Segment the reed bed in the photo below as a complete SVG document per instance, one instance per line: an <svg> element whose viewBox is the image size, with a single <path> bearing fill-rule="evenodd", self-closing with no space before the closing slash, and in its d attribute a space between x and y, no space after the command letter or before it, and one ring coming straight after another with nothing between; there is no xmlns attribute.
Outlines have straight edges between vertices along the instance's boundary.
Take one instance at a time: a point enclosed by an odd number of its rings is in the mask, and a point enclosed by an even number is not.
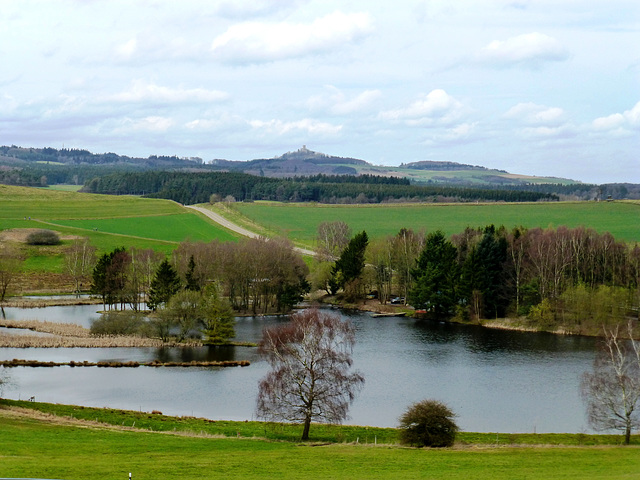
<svg viewBox="0 0 640 480"><path fill-rule="evenodd" d="M13 298L0 303L0 306L4 307L19 308L41 308L53 306L63 306L86 305L102 305L102 300L98 298L89 298L85 297L81 298L69 297L70 298L44 299L33 299Z"/></svg>
<svg viewBox="0 0 640 480"><path fill-rule="evenodd" d="M249 361L202 361L180 362L163 362L156 360L146 363L142 363L134 361L125 362L113 361L108 361L90 362L86 361L78 362L74 361L64 362L43 361L33 360L14 359L10 360L0 361L0 366L7 367L58 367L62 366L77 367L125 368L150 367L234 367L238 366L242 367L251 365Z"/></svg>
<svg viewBox="0 0 640 480"><path fill-rule="evenodd" d="M63 336L49 337L42 337L26 335L16 335L0 334L0 348L105 348L128 347L149 347L176 346L182 346L182 344L169 344L157 339L128 336L100 337L67 337ZM195 344L189 344L190 347Z"/></svg>
<svg viewBox="0 0 640 480"><path fill-rule="evenodd" d="M68 337L89 338L91 335L89 330L79 325L70 323L60 323L36 320L29 320L25 319L21 320L7 319L0 319L0 327L22 329L26 329L39 332Z"/></svg>

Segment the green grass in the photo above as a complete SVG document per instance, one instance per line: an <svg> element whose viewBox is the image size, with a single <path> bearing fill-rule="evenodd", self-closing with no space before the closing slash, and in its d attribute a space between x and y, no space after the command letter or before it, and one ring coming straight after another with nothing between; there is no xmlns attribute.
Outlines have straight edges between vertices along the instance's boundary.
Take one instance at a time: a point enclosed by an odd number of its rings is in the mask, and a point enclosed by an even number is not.
<svg viewBox="0 0 640 480"><path fill-rule="evenodd" d="M175 202L126 196L116 196L96 195L46 189L15 187L0 185L0 229L31 228L48 228L65 235L87 237L101 254L120 246L152 249L169 253L183 240L210 241L214 239L229 241L237 239L236 235L220 227L196 212L186 209ZM62 267L62 253L48 251L44 254L39 254L37 249L25 249L28 258L24 266L27 271L43 271L60 272Z"/></svg>
<svg viewBox="0 0 640 480"><path fill-rule="evenodd" d="M563 225L571 228L585 226L600 232L610 232L616 239L634 242L640 241L640 204L632 202L577 202L502 204L436 204L364 205L352 206L309 204L286 204L257 202L235 204L234 208L252 222L257 223L272 232L286 236L292 240L309 246L313 245L318 225L325 221L345 221L355 233L365 229L372 239L396 234L402 228L428 232L441 229L448 235L461 232L466 227L480 227L490 224L503 225L509 229L521 225L527 227L557 227Z"/></svg>
<svg viewBox="0 0 640 480"><path fill-rule="evenodd" d="M59 219L78 219L135 217L140 216L182 213L185 209L177 203L165 200L147 199L129 196L111 196L35 188L19 187L0 185L0 222L7 220L19 220L29 217L42 220Z"/></svg>
<svg viewBox="0 0 640 480"><path fill-rule="evenodd" d="M131 236L150 239L156 239L164 241L179 242L189 239L195 241L209 241L216 239L223 241L230 241L236 238L224 230L214 228L199 216L193 213L181 213L169 215L138 217L112 218L105 218L74 220L54 220L56 225L78 228L93 231L94 228L101 232L111 233L126 236Z"/></svg>
<svg viewBox="0 0 640 480"><path fill-rule="evenodd" d="M58 416L99 422L111 425L133 427L159 432L170 432L174 431L200 433L230 437L259 438L282 441L297 441L301 437L302 429L300 425L260 422L215 421L192 417L174 417L135 411L22 401L10 400L0 400L0 406L18 406ZM469 445L562 445L566 446L599 445L620 445L624 439L621 435L559 434L533 434L529 433L517 434L459 432L457 439L458 443ZM376 444L398 444L398 430L394 428L368 427L363 426L314 424L311 430L311 440L315 442ZM632 436L632 444L640 446L640 435Z"/></svg>
<svg viewBox="0 0 640 480"><path fill-rule="evenodd" d="M76 192L81 189L83 185L60 184L59 184L54 184L56 185L49 185L47 188L51 190L67 191L71 191Z"/></svg>
<svg viewBox="0 0 640 480"><path fill-rule="evenodd" d="M245 438L220 438L165 435L142 431L126 431L63 425L41 420L3 416L0 431L0 477L80 479L127 479L130 471L134 480L149 479L163 480L236 478L243 479L335 479L340 478L369 479L510 479L517 478L540 479L633 479L640 468L640 451L638 447L599 446L591 447L476 446L453 449L414 449L382 445L329 444L316 442L309 444Z"/></svg>

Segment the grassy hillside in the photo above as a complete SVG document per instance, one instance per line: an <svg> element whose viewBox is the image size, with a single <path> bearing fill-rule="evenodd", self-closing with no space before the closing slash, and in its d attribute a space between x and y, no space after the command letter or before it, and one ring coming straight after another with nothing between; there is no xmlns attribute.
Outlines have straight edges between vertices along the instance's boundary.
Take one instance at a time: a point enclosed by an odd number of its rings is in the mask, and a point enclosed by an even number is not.
<svg viewBox="0 0 640 480"><path fill-rule="evenodd" d="M0 442L3 446L0 477L13 477L84 479L127 478L130 471L133 479L209 479L228 478L251 479L332 479L336 478L381 479L441 479L454 478L499 480L516 478L549 479L581 478L616 479L633 478L640 468L639 447L598 446L592 447L565 446L561 448L515 445L498 447L489 445L461 446L455 449L412 449L386 445L338 444L329 442L305 444L249 438L239 434L232 438L187 434L158 434L150 431L114 428L104 424L77 424L68 417L31 417L0 410ZM170 422L170 418L147 414Z"/></svg>
<svg viewBox="0 0 640 480"><path fill-rule="evenodd" d="M633 242L640 241L640 202L564 202L517 204L454 204L352 205L287 204L254 202L235 204L234 208L249 221L262 226L272 232L288 236L291 240L312 246L318 225L325 221L344 221L356 232L364 229L373 238L396 234L402 227L425 232L441 229L448 235L460 232L467 226L476 227L490 224L501 225L511 228L521 225L527 227L556 227L562 225L570 227L586 226L600 232L609 232L617 239Z"/></svg>
<svg viewBox="0 0 640 480"><path fill-rule="evenodd" d="M110 251L119 246L149 248L170 253L182 240L207 241L215 239L229 241L238 238L194 211L185 208L175 202L126 196L111 196L87 194L74 192L0 185L0 230L34 228L45 228L57 231L66 238L61 247L31 247L24 245L20 247L28 258L24 268L28 271L46 270L56 272L61 271L63 247L70 243L72 237L87 237L100 253Z"/></svg>

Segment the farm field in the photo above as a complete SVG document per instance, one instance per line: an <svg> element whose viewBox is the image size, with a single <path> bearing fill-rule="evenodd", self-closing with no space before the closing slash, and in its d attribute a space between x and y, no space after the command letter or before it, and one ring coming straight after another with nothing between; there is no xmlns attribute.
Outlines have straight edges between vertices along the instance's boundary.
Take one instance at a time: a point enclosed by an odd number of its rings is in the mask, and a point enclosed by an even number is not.
<svg viewBox="0 0 640 480"><path fill-rule="evenodd" d="M430 232L439 229L449 235L460 232L467 227L482 227L489 224L502 225L510 229L516 226L533 227L557 227L563 225L571 228L581 226L592 228L599 232L610 232L616 239L631 242L640 241L640 202L574 202L495 204L453 204L349 205L289 204L267 202L235 203L232 208L236 210L249 222L257 224L275 234L285 235L292 241L311 246L315 239L317 227L323 221L342 221L348 224L354 232L366 230L370 238L377 238L396 234L402 228L409 228L418 231Z"/></svg>
<svg viewBox="0 0 640 480"><path fill-rule="evenodd" d="M208 241L215 239L222 241L236 240L237 236L200 215L172 201L140 198L128 196L107 196L55 190L18 187L0 185L0 230L31 228L44 228L54 230L65 236L86 236L101 254L120 246L152 249L169 253L183 240ZM54 249L24 246L27 257L24 267L26 271L38 271L43 270L57 272L61 270L62 252Z"/></svg>

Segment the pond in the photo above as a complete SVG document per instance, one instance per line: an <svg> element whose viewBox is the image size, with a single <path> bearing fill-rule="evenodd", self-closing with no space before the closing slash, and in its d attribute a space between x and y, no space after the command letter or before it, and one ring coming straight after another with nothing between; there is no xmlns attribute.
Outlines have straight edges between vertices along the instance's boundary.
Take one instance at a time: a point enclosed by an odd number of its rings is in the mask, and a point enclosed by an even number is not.
<svg viewBox="0 0 640 480"><path fill-rule="evenodd" d="M580 397L579 386L581 374L590 369L595 355L596 340L591 338L556 336L548 334L513 332L433 322L417 322L410 318L397 317L373 318L368 313L349 313L333 310L352 321L357 329L357 341L354 353L354 367L365 375L365 385L350 410L349 424L392 427L409 404L427 398L442 400L457 413L459 426L466 431L513 433L518 432L588 432L584 406ZM266 374L269 366L257 356L255 347L199 348L184 349L173 348L57 349L0 349L0 359L16 358L61 361L139 360L250 360L250 367L218 368L148 368L122 369L57 367L52 369L19 367L8 370L15 387L4 393L9 398L28 398L35 395L38 401L149 411L156 409L171 415L193 415L214 419L253 420L258 381ZM263 326L286 321L280 317L239 317L236 324L237 340L258 342ZM46 307L64 309L77 307Z"/></svg>

